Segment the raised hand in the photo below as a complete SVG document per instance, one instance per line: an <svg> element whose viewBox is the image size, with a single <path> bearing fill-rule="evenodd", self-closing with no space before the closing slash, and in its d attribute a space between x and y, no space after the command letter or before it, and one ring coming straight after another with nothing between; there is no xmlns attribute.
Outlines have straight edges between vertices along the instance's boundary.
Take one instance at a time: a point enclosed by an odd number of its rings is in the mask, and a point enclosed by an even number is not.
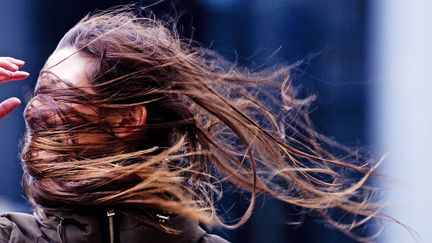
<svg viewBox="0 0 432 243"><path fill-rule="evenodd" d="M0 57L0 83L9 82L7 81L26 79L29 75L29 73L18 70L24 65L24 61L10 57ZM0 103L0 119L4 117L14 110L21 102L18 98L12 97Z"/></svg>

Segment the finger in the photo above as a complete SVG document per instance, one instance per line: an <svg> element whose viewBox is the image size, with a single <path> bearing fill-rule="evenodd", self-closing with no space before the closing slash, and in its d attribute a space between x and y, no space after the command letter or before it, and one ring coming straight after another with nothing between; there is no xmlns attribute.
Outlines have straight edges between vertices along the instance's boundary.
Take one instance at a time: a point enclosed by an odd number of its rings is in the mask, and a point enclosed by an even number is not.
<svg viewBox="0 0 432 243"><path fill-rule="evenodd" d="M22 71L17 71L12 73L12 77L8 80L19 80L27 78L30 74L28 72Z"/></svg>
<svg viewBox="0 0 432 243"><path fill-rule="evenodd" d="M5 69L1 67L0 68L0 78L9 78L13 76L13 73L12 72Z"/></svg>
<svg viewBox="0 0 432 243"><path fill-rule="evenodd" d="M16 108L20 105L21 102L18 98L14 97L13 97L6 100L1 103L0 104L0 119L1 119L10 113Z"/></svg>
<svg viewBox="0 0 432 243"><path fill-rule="evenodd" d="M20 71L12 72L6 70L6 72L10 72L11 76L4 76L2 77L1 73L0 76L0 83L3 83L8 82L14 80L21 80L27 78L29 75L29 73L24 71ZM1 67L0 69L1 71Z"/></svg>
<svg viewBox="0 0 432 243"><path fill-rule="evenodd" d="M12 71L17 71L19 69L18 65L15 64L4 58L3 58L1 59L0 60L0 67L1 67L7 70Z"/></svg>
<svg viewBox="0 0 432 243"><path fill-rule="evenodd" d="M24 66L25 62L23 60L10 57L2 57L5 59L11 62L16 65L20 68L23 66Z"/></svg>

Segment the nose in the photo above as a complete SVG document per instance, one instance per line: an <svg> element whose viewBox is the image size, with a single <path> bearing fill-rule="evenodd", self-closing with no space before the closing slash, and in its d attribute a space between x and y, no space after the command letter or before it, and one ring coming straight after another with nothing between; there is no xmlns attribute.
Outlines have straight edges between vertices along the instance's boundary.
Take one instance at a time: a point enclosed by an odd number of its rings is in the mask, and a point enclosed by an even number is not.
<svg viewBox="0 0 432 243"><path fill-rule="evenodd" d="M24 118L28 126L28 128L35 132L44 130L50 127L54 126L58 119L56 118L59 117L55 114L54 109L50 108L45 102L42 102L39 96L36 96L30 100L26 107L24 111Z"/></svg>
<svg viewBox="0 0 432 243"><path fill-rule="evenodd" d="M42 104L39 100L38 102L37 96L35 96L29 101L25 109L24 110L24 117L26 121L29 121L33 119L38 116L38 114L37 107L41 107Z"/></svg>
<svg viewBox="0 0 432 243"><path fill-rule="evenodd" d="M27 124L29 129L35 132L43 130L42 129L41 122L43 119L41 114L36 107L39 107L41 103L33 98L27 105L24 111L24 118Z"/></svg>

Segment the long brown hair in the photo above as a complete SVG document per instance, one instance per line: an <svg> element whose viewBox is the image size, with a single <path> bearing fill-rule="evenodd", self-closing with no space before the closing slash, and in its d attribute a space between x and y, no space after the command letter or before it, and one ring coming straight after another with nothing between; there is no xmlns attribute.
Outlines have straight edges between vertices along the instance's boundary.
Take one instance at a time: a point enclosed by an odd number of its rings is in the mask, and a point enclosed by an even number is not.
<svg viewBox="0 0 432 243"><path fill-rule="evenodd" d="M276 66L266 69L253 71L232 64L208 49L199 47L196 43L181 39L174 28L153 17L141 17L126 8L122 8L86 16L62 38L57 48L74 47L77 54L89 57L92 61L85 72L92 87L75 87L44 68L41 72L37 90L25 113L28 129L22 154L24 172L23 183L30 201L39 207L117 207L130 212L144 212L149 209L158 209L184 216L209 224L236 227L244 223L252 214L257 195L264 193L284 202L317 212L335 227L349 234L355 228L378 216L381 205L374 197L375 189L366 183L379 163L373 163L355 151L341 146L315 131L308 118L308 108L314 97L298 98L290 80L290 66ZM224 184L250 193L249 207L237 222L225 222L220 218L215 205L223 194ZM114 137L112 118L140 106L145 106L148 115L145 124L133 136L122 138ZM109 142L98 144L82 144L73 142L78 133L98 133L109 137ZM69 104L85 106L96 112L94 116L83 113ZM334 215L353 216L348 220L341 220ZM150 224L155 223L143 213L142 219ZM335 146L340 153L336 155L328 151ZM33 106L34 99L44 106ZM51 156L41 159L42 151ZM62 84L53 88L52 83ZM92 92L85 92L86 88L91 88ZM332 209L338 210L336 214L331 213Z"/></svg>

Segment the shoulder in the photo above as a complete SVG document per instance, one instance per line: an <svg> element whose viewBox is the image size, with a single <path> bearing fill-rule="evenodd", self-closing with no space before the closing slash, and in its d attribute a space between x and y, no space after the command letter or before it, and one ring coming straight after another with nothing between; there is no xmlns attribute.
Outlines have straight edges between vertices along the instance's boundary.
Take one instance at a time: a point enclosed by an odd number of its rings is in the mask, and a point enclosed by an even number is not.
<svg viewBox="0 0 432 243"><path fill-rule="evenodd" d="M211 234L207 234L199 240L199 243L229 243L228 241L224 239L219 236Z"/></svg>
<svg viewBox="0 0 432 243"><path fill-rule="evenodd" d="M8 242L12 243L19 242L47 242L43 240L43 234L40 229L39 224L37 220L33 215L22 213L5 213L0 215L0 242Z"/></svg>

